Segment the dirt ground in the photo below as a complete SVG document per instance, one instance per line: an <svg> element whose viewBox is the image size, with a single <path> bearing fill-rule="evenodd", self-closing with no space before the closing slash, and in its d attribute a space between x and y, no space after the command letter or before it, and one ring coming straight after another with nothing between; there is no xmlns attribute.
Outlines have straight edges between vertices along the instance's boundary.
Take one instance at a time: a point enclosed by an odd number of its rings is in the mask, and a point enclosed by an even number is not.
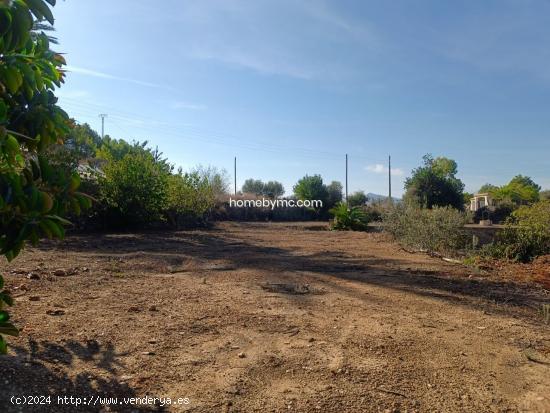
<svg viewBox="0 0 550 413"><path fill-rule="evenodd" d="M17 305L11 310L15 323L24 329L19 338L10 338L10 354L0 358L0 412L160 411L239 412L550 412L550 329L541 312L542 305L550 303L547 278L550 262L539 262L537 277L542 283L524 282L509 268L466 267L422 254L410 254L387 240L382 234L326 231L320 224L224 223L210 230L73 236L62 242L48 242L25 251L13 264L1 264ZM75 406L58 404L57 396L92 397L146 397L188 398L188 404L126 406L121 404ZM50 405L13 405L10 396L52 396Z"/></svg>

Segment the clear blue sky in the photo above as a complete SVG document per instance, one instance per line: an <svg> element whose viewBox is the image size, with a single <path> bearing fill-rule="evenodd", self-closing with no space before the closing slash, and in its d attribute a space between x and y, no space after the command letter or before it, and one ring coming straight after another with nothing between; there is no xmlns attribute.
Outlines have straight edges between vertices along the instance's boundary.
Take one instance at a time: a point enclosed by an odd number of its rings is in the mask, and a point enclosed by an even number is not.
<svg viewBox="0 0 550 413"><path fill-rule="evenodd" d="M288 193L302 175L320 173L325 181L344 180L344 153L350 156L350 189L387 194L386 157L391 153L395 167L394 194L401 195L403 180L427 153L451 157L459 163L459 175L471 192L484 183L504 184L518 172L532 177L542 186L550 189L550 1L444 1L282 1L65 0L54 8L59 43L57 50L65 53L71 72L59 93L61 105L75 118L100 130L99 113L107 113L106 133L118 138L146 140L158 146L173 163L189 168L200 163L233 170L233 155L238 157L238 185L250 177L283 182Z"/></svg>

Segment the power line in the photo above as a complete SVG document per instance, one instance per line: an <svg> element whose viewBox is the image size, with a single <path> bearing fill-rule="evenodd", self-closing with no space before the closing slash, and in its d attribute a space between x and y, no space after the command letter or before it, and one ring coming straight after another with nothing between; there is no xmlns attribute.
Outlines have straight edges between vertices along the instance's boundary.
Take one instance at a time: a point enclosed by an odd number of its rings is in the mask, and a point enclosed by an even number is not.
<svg viewBox="0 0 550 413"><path fill-rule="evenodd" d="M197 137L200 141L222 145L266 152L277 153L299 152L301 156L305 156L310 158L334 160L338 159L339 155L332 152L297 147L284 145L279 145L264 141L246 142L241 138L226 133L210 132L195 128L189 125L182 125L181 129L188 129L187 131L183 131L163 122L150 118L143 117L140 115L115 110L113 113L109 112L109 118L117 118L121 120L129 120L143 123L138 126L142 129L169 134L181 138L195 141ZM87 110L91 108L105 108L102 106L84 102L70 102L71 105L80 106ZM377 160L356 155L356 158L372 162L376 162ZM135 119L130 119L116 114L131 115ZM156 124L154 125L147 125L146 119Z"/></svg>

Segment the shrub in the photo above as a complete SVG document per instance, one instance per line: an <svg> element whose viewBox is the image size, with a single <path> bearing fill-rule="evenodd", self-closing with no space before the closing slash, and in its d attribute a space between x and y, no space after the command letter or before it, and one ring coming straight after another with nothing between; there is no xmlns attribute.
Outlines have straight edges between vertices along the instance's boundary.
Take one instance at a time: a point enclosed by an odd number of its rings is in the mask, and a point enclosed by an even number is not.
<svg viewBox="0 0 550 413"><path fill-rule="evenodd" d="M369 222L378 222L382 221L384 214L389 208L393 208L393 206L386 204L381 203L372 204L363 206L362 208L365 212L368 218Z"/></svg>
<svg viewBox="0 0 550 413"><path fill-rule="evenodd" d="M500 223L505 222L507 218L511 216L512 212L517 208L514 204L506 201L502 201L495 206L486 206L479 209L475 212L474 217L474 222L479 223L480 220L486 219L490 219L494 223Z"/></svg>
<svg viewBox="0 0 550 413"><path fill-rule="evenodd" d="M366 213L359 207L353 207L349 208L346 203L342 202L329 211L334 217L332 228L336 230L348 230L363 231L367 229L369 221Z"/></svg>
<svg viewBox="0 0 550 413"><path fill-rule="evenodd" d="M540 255L544 255L550 253L550 200L544 200L529 206L523 206L513 212L507 222L505 229L497 235L497 238L494 243L485 246L484 253L495 258L504 258L518 261L527 262Z"/></svg>
<svg viewBox="0 0 550 413"><path fill-rule="evenodd" d="M383 218L385 230L391 234L397 241L407 247L424 251L451 254L455 254L467 247L469 238L463 226L469 221L468 215L451 207L435 207L431 210L417 208L410 206L398 205L386 211Z"/></svg>
<svg viewBox="0 0 550 413"><path fill-rule="evenodd" d="M216 203L216 195L213 187L206 176L200 176L198 172L187 173L183 173L179 170L178 174L170 175L168 179L168 186L167 207L166 214L170 223L177 227L205 223L209 213Z"/></svg>
<svg viewBox="0 0 550 413"><path fill-rule="evenodd" d="M358 206L364 206L368 200L367 195L363 192L365 191L356 191L348 196L347 201L350 207Z"/></svg>
<svg viewBox="0 0 550 413"><path fill-rule="evenodd" d="M169 173L164 163L156 161L149 152L143 151L142 152L128 153L120 160L113 160L106 165L103 171L104 175L99 178L99 193L100 199L105 209L103 213L109 224L116 227L145 225L162 219L162 215L167 205Z"/></svg>

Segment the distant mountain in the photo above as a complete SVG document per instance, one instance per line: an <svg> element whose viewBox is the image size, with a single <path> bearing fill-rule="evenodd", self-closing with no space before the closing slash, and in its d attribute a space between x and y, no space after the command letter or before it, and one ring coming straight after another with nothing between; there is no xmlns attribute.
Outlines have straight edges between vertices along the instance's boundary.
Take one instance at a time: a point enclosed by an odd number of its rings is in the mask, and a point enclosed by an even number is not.
<svg viewBox="0 0 550 413"><path fill-rule="evenodd" d="M383 195L371 193L367 193L368 203L377 203L385 201L387 201L388 197L387 195ZM401 198L398 198L392 197L392 200L397 203L401 202Z"/></svg>

